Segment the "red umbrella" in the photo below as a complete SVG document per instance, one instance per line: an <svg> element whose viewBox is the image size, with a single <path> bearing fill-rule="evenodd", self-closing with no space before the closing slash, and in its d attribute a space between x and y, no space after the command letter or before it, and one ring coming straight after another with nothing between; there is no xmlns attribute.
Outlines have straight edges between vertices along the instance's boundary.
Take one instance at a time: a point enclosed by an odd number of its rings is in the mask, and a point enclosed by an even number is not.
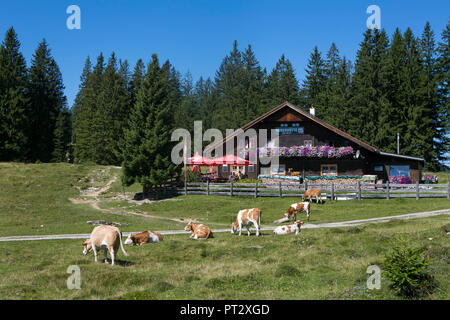
<svg viewBox="0 0 450 320"><path fill-rule="evenodd" d="M238 165L250 165L254 164L250 161L231 154L228 154L228 155L215 159L212 160L215 165L225 164Z"/></svg>
<svg viewBox="0 0 450 320"><path fill-rule="evenodd" d="M212 160L199 155L197 151L196 156L188 158L186 164L189 165L197 165L208 166L212 165Z"/></svg>

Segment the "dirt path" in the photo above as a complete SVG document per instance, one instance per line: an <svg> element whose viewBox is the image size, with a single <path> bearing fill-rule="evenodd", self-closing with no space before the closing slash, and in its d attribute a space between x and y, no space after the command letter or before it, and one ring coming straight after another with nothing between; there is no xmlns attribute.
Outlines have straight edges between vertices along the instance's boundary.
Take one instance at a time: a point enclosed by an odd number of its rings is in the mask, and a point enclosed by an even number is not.
<svg viewBox="0 0 450 320"><path fill-rule="evenodd" d="M304 229L331 228L352 227L364 224L373 223L381 223L393 220L405 220L430 217L441 215L450 215L450 209L415 213L393 216L348 221L317 224L307 224L301 227ZM0 242L14 241L50 240L69 239L85 239L89 237L89 234L62 234L60 235L25 236L18 236L0 237ZM164 235L189 234L189 232L178 230L166 230L162 231L157 231ZM226 232L230 232L229 228L225 229L212 229L213 233ZM270 231L277 227L273 226L271 227L262 227L260 231ZM124 232L122 236L128 236L130 232Z"/></svg>

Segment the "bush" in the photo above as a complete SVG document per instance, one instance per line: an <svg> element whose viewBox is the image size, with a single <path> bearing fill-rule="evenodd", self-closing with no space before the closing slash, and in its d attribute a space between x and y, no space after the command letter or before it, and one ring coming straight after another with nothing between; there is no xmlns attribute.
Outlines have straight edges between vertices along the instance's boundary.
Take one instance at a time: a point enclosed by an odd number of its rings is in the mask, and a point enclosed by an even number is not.
<svg viewBox="0 0 450 320"><path fill-rule="evenodd" d="M424 248L414 248L410 247L407 241L402 238L399 243L394 246L390 254L385 256L385 263L384 268L386 277L392 282L391 286L398 295L408 297L419 297L427 293L431 293L434 286L433 281L433 277L427 273L427 269L431 262L424 254Z"/></svg>

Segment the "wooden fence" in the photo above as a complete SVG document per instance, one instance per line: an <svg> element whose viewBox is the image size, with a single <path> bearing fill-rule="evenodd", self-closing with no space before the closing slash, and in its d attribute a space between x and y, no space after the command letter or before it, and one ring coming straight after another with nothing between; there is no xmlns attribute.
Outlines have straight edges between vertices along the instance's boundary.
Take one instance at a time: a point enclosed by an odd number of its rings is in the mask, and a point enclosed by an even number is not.
<svg viewBox="0 0 450 320"><path fill-rule="evenodd" d="M322 198L335 200L362 199L372 199L413 198L417 199L424 198L445 198L450 199L450 181L446 184L394 184L387 182L383 184L363 183L359 182L356 184L316 184L312 183L284 184L280 182L276 184L240 183L233 182L227 183L198 183L190 182L181 187L177 188L178 194L218 195L227 196L243 196L264 197L301 197L306 190L311 189L320 189L322 193Z"/></svg>

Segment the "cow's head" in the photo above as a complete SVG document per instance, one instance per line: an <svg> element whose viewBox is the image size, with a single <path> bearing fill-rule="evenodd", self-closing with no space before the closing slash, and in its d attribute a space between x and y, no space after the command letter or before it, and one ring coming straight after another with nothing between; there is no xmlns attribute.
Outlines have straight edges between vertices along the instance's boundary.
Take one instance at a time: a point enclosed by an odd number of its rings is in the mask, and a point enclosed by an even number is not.
<svg viewBox="0 0 450 320"><path fill-rule="evenodd" d="M192 221L189 221L189 222L184 229L186 231L193 231L193 225Z"/></svg>
<svg viewBox="0 0 450 320"><path fill-rule="evenodd" d="M134 235L130 233L130 234L125 241L124 244L128 245L135 244L135 239L136 239Z"/></svg>
<svg viewBox="0 0 450 320"><path fill-rule="evenodd" d="M238 227L238 222L237 220L233 222L231 226L231 233L233 234L237 231Z"/></svg>
<svg viewBox="0 0 450 320"><path fill-rule="evenodd" d="M84 246L83 254L86 255L92 250L91 240L90 239L86 239L88 240L84 241L82 245Z"/></svg>

